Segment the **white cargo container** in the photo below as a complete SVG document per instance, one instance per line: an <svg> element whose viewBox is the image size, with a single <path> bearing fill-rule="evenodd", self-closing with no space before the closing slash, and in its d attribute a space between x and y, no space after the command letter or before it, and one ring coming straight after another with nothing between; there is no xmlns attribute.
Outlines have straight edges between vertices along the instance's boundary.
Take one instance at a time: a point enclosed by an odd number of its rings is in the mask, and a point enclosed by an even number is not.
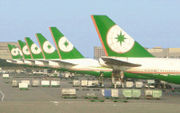
<svg viewBox="0 0 180 113"><path fill-rule="evenodd" d="M72 88L63 88L61 91L62 95L76 95L76 89Z"/></svg>
<svg viewBox="0 0 180 113"><path fill-rule="evenodd" d="M73 80L73 86L75 86L76 87L81 85L81 84L80 80Z"/></svg>
<svg viewBox="0 0 180 113"><path fill-rule="evenodd" d="M32 80L32 86L35 87L39 86L40 84L40 80L34 80L36 79Z"/></svg>
<svg viewBox="0 0 180 113"><path fill-rule="evenodd" d="M155 80L147 80L147 83L150 84L154 84L155 82Z"/></svg>
<svg viewBox="0 0 180 113"><path fill-rule="evenodd" d="M49 87L50 85L50 81L48 80L41 80L41 86L44 87Z"/></svg>
<svg viewBox="0 0 180 113"><path fill-rule="evenodd" d="M119 97L119 94L118 89L111 89L111 96L114 97Z"/></svg>
<svg viewBox="0 0 180 113"><path fill-rule="evenodd" d="M27 83L29 87L30 85L30 80L21 80L21 83Z"/></svg>
<svg viewBox="0 0 180 113"><path fill-rule="evenodd" d="M16 80L12 80L12 87L18 87L18 81Z"/></svg>
<svg viewBox="0 0 180 113"><path fill-rule="evenodd" d="M60 85L60 81L58 80L51 80L51 86L54 87L59 87Z"/></svg>
<svg viewBox="0 0 180 113"><path fill-rule="evenodd" d="M9 74L3 74L3 76L2 74L3 78L9 78Z"/></svg>
<svg viewBox="0 0 180 113"><path fill-rule="evenodd" d="M81 80L81 86L82 86L84 87L88 85L88 81L86 80Z"/></svg>
<svg viewBox="0 0 180 113"><path fill-rule="evenodd" d="M142 88L143 86L143 82L139 81L136 81L135 84L136 88Z"/></svg>
<svg viewBox="0 0 180 113"><path fill-rule="evenodd" d="M22 90L27 90L28 88L28 84L26 83L19 83L19 89Z"/></svg>
<svg viewBox="0 0 180 113"><path fill-rule="evenodd" d="M132 88L134 85L135 84L131 81L127 81L126 84L126 88Z"/></svg>
<svg viewBox="0 0 180 113"><path fill-rule="evenodd" d="M146 98L152 98L153 94L153 90L148 90L150 89L146 90L145 89L145 94Z"/></svg>

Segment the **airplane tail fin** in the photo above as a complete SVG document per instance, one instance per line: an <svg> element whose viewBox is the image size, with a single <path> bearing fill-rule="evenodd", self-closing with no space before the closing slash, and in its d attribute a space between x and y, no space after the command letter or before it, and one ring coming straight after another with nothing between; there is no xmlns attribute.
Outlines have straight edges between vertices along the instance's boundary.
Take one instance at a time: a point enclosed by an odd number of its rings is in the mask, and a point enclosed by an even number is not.
<svg viewBox="0 0 180 113"><path fill-rule="evenodd" d="M19 48L14 45L8 44L8 48L12 57L12 59L22 59L22 53Z"/></svg>
<svg viewBox="0 0 180 113"><path fill-rule="evenodd" d="M26 59L32 59L30 53L30 51L29 51L27 46L26 43L20 40L18 40L18 43L21 50L23 54L25 60Z"/></svg>
<svg viewBox="0 0 180 113"><path fill-rule="evenodd" d="M74 46L59 30L55 27L50 27L50 30L53 38L56 45L56 47L61 57L61 59L73 59L84 58L84 57Z"/></svg>
<svg viewBox="0 0 180 113"><path fill-rule="evenodd" d="M113 22L110 18L105 15L92 15L91 17L95 26L97 32L101 42L105 51L106 56L110 56L125 57L153 57L153 55L151 54L143 47L137 42L121 28Z"/></svg>
<svg viewBox="0 0 180 113"><path fill-rule="evenodd" d="M36 36L42 51L45 57L45 59L59 59L59 56L57 51L54 47L41 33L37 33Z"/></svg>
<svg viewBox="0 0 180 113"><path fill-rule="evenodd" d="M40 48L28 37L25 37L25 40L29 50L33 59L43 59L44 58Z"/></svg>

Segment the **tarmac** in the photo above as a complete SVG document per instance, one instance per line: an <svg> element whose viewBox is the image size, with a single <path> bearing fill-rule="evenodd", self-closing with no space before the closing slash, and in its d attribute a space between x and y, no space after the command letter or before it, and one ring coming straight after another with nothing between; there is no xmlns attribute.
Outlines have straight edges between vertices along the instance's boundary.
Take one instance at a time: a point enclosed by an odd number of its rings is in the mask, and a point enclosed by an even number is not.
<svg viewBox="0 0 180 113"><path fill-rule="evenodd" d="M16 88L11 87L11 83L7 83L7 80L2 79L1 75L0 78L0 113L176 113L180 112L179 105L180 107L180 94L176 93L177 94L169 93L165 93L161 99L159 100L148 100L143 98L137 99L129 99L128 102L114 102L110 99L106 99L105 102L90 102L89 100L83 99L65 99L61 98L60 90L62 87L55 88L49 87L30 87L29 90L20 90ZM62 84L66 87L66 83L69 84L70 80L61 80ZM72 85L67 85L68 88Z"/></svg>

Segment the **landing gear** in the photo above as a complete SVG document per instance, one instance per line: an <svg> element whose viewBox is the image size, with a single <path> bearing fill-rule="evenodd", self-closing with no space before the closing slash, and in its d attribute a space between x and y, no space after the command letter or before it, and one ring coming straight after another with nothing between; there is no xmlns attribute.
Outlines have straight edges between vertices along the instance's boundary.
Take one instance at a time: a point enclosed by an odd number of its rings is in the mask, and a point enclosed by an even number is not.
<svg viewBox="0 0 180 113"><path fill-rule="evenodd" d="M104 78L104 74L101 72L100 71L99 83L101 87L104 87L104 83L103 80L104 82L103 76Z"/></svg>
<svg viewBox="0 0 180 113"><path fill-rule="evenodd" d="M124 87L124 72L122 71L117 70L119 71L113 71L112 76L112 83L114 86L114 88L118 88L116 87L121 85L123 89Z"/></svg>

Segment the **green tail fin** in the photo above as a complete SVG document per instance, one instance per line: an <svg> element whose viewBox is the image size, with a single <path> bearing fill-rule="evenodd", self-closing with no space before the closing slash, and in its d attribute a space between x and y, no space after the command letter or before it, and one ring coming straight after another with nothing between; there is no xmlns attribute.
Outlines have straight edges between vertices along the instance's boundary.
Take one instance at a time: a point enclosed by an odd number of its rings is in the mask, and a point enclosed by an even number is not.
<svg viewBox="0 0 180 113"><path fill-rule="evenodd" d="M28 37L25 37L25 40L29 50L33 59L43 59L43 55L40 48Z"/></svg>
<svg viewBox="0 0 180 113"><path fill-rule="evenodd" d="M151 54L143 47L130 36L122 29L117 25L108 17L104 15L92 15L91 17L95 26L101 42L105 51L106 56L110 56L127 57L153 57L153 55Z"/></svg>
<svg viewBox="0 0 180 113"><path fill-rule="evenodd" d="M56 48L57 48L59 53L61 57L61 59L73 59L84 58L84 57L73 45L70 41L68 41L66 37L55 27L50 27L50 30L55 43L56 44Z"/></svg>
<svg viewBox="0 0 180 113"><path fill-rule="evenodd" d="M25 60L26 59L32 59L30 53L30 51L29 51L27 46L26 43L20 40L18 40L18 43L23 54Z"/></svg>
<svg viewBox="0 0 180 113"><path fill-rule="evenodd" d="M22 59L22 53L19 48L14 45L12 45L8 44L8 48L12 57L12 59Z"/></svg>
<svg viewBox="0 0 180 113"><path fill-rule="evenodd" d="M45 57L45 59L59 59L59 56L57 51L53 46L41 33L37 33L36 36L42 51Z"/></svg>

